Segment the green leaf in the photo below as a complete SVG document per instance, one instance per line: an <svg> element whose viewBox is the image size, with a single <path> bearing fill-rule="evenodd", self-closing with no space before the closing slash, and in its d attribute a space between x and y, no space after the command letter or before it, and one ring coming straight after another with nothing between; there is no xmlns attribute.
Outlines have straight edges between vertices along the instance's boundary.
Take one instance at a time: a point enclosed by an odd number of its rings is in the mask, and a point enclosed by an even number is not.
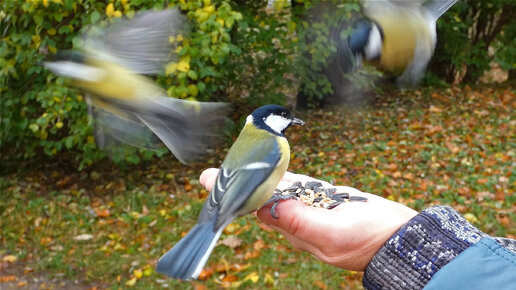
<svg viewBox="0 0 516 290"><path fill-rule="evenodd" d="M93 24L97 22L100 18L100 14L96 11L95 11L91 13L90 18L90 22Z"/></svg>
<svg viewBox="0 0 516 290"><path fill-rule="evenodd" d="M198 82L197 85L198 88L200 92L202 92L206 89L206 85L202 82Z"/></svg>
<svg viewBox="0 0 516 290"><path fill-rule="evenodd" d="M29 126L29 130L30 129L35 133L39 130L39 126L37 124L33 123Z"/></svg>
<svg viewBox="0 0 516 290"><path fill-rule="evenodd" d="M43 23L43 17L41 15L37 14L33 16L34 22L38 25L42 25Z"/></svg>
<svg viewBox="0 0 516 290"><path fill-rule="evenodd" d="M197 80L198 78L198 76L196 72L192 70L189 70L187 74L189 78L193 80Z"/></svg>

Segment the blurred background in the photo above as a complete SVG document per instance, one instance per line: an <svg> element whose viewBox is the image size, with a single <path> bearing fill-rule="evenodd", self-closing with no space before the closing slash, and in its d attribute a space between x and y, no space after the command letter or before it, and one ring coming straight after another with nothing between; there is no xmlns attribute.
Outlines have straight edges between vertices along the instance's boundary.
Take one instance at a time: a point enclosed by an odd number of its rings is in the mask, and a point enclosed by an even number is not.
<svg viewBox="0 0 516 290"><path fill-rule="evenodd" d="M21 1L7 0L0 3L0 110L0 188L0 244L0 283L9 287L44 287L55 289L149 288L204 289L216 287L285 288L361 288L361 274L327 266L305 253L296 252L282 237L249 215L232 223L224 232L199 281L183 283L166 279L154 272L155 261L193 225L207 194L196 181L202 169L219 166L249 112L260 105L274 103L297 109L297 114L308 123L305 129L288 132L292 152L290 170L380 195L420 210L434 204L451 205L487 234L516 238L516 113L516 2L509 0L484 1L460 0L438 19L436 48L421 80L407 86L398 85L391 74L342 50L364 14L363 3L356 1L215 1L65 0ZM66 78L57 76L40 65L60 51L78 49L84 36L148 9L160 10L176 6L187 19L188 32L172 37L177 57L164 65L163 72L151 78L173 98L230 103L232 108L224 134L226 142L204 159L189 165L181 165L165 148L153 151L123 145L114 154L98 148L83 91L74 89Z"/></svg>

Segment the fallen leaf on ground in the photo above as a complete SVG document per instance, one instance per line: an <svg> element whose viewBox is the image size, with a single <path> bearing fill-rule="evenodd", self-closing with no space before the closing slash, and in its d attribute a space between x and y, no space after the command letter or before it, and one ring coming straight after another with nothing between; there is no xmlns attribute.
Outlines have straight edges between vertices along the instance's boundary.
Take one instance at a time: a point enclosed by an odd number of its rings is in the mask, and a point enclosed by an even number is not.
<svg viewBox="0 0 516 290"><path fill-rule="evenodd" d="M10 275L6 276L0 276L0 283L5 282L9 282L17 280L17 277L13 275Z"/></svg>
<svg viewBox="0 0 516 290"><path fill-rule="evenodd" d="M13 255L7 255L2 258L3 263L4 262L13 263L17 261L17 257Z"/></svg>
<svg viewBox="0 0 516 290"><path fill-rule="evenodd" d="M89 234L80 234L82 235L75 236L73 239L76 241L84 241L91 240L93 237L93 235Z"/></svg>
<svg viewBox="0 0 516 290"><path fill-rule="evenodd" d="M231 248L235 248L240 246L242 244L243 240L233 235L232 235L220 241L220 244L224 245Z"/></svg>

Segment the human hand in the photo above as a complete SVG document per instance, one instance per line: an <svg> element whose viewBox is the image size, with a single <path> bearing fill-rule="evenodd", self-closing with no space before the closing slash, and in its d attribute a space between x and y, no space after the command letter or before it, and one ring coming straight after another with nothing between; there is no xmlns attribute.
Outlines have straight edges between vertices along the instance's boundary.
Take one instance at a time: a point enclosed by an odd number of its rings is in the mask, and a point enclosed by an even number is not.
<svg viewBox="0 0 516 290"><path fill-rule="evenodd" d="M363 271L375 254L395 232L417 214L417 212L403 205L372 194L362 192L354 188L343 186L334 186L326 182L315 179L308 176L287 172L277 187L281 189L291 186L293 182L300 181L304 184L308 181L319 181L326 187L336 187L338 192L345 192L353 196L360 196L368 198L368 202L353 202L343 203L331 210L320 208L310 207L296 200L281 201L276 208L277 219L273 218L270 211L272 204L267 205L257 211L257 216L264 222L284 235L294 247L311 253L325 263L346 269L358 271ZM201 183L208 191L212 188L219 170L211 168L204 171L199 178Z"/></svg>

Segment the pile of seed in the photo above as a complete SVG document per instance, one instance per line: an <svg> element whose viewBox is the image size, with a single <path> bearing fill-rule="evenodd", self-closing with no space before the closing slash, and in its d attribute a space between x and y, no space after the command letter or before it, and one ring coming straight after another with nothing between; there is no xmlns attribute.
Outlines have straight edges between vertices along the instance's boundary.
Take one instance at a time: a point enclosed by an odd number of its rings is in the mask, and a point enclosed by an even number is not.
<svg viewBox="0 0 516 290"><path fill-rule="evenodd" d="M324 188L322 183L318 182L308 182L304 185L300 182L295 182L293 185L283 190L276 189L273 196L270 201L275 203L271 209L271 212L275 213L275 209L279 200L295 199L309 206L330 209L334 208L342 203L347 202L360 201L362 202L367 201L367 198L359 196L350 196L349 193L341 192L338 193L336 188Z"/></svg>

